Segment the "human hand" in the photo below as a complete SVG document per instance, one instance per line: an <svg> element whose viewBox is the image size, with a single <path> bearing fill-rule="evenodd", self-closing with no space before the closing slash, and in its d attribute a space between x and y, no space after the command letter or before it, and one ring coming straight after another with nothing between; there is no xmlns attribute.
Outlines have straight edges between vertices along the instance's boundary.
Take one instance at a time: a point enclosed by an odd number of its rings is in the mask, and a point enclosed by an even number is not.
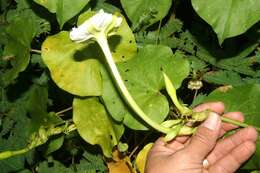
<svg viewBox="0 0 260 173"><path fill-rule="evenodd" d="M200 125L195 135L191 137L178 137L172 141L165 143L161 138L157 140L151 149L148 155L146 164L145 173L233 173L255 152L256 142L258 135L256 130L252 127L244 128L240 130L228 137L220 139L225 133L238 127L226 123L222 123L219 115L223 114L224 110L224 104L220 102L209 103L203 104L195 108L194 111L202 111L207 109L212 110L207 120ZM243 114L239 112L230 112L222 115L242 122L244 119Z"/></svg>

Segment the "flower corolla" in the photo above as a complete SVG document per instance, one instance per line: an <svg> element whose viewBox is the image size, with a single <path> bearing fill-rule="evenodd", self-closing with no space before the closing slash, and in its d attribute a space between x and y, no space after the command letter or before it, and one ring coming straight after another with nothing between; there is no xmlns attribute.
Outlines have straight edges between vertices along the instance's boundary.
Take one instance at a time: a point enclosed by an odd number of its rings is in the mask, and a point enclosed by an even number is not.
<svg viewBox="0 0 260 173"><path fill-rule="evenodd" d="M104 12L101 8L101 10L93 16L87 20L82 24L76 28L77 27L72 28L72 30L70 33L70 38L72 41L81 42L97 37L100 34L105 34L105 36L110 36L114 29L119 27L121 25L122 21L122 17L121 17L108 13Z"/></svg>

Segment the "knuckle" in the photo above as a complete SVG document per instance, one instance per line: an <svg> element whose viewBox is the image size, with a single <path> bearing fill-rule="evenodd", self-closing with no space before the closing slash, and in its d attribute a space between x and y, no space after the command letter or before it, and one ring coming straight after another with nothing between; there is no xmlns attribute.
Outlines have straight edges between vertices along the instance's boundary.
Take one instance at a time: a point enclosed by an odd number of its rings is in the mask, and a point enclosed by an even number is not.
<svg viewBox="0 0 260 173"><path fill-rule="evenodd" d="M231 167L237 168L242 164L239 158L235 157L234 155L230 155L230 162L231 160L230 164L231 162L233 166Z"/></svg>
<svg viewBox="0 0 260 173"><path fill-rule="evenodd" d="M219 165L217 165L214 167L214 171L210 171L210 172L223 173L232 173L224 167Z"/></svg>
<svg viewBox="0 0 260 173"><path fill-rule="evenodd" d="M251 142L252 141L248 141L244 143L243 142L243 147L245 151L245 152L250 153L254 153L256 149L256 147L255 143Z"/></svg>
<svg viewBox="0 0 260 173"><path fill-rule="evenodd" d="M246 127L247 132L247 136L252 136L256 138L253 140L257 140L258 134L258 133L256 129L252 127L248 127L247 129Z"/></svg>
<svg viewBox="0 0 260 173"><path fill-rule="evenodd" d="M211 146L214 142L211 138L211 136L205 133L196 133L194 137L195 139L199 141L203 144L207 146Z"/></svg>

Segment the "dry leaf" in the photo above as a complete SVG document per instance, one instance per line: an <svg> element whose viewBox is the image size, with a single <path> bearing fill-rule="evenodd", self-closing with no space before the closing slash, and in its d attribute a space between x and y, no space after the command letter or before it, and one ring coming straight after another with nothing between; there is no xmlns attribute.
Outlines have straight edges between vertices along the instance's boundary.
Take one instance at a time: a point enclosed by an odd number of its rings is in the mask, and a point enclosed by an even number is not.
<svg viewBox="0 0 260 173"><path fill-rule="evenodd" d="M109 173L136 173L136 171L134 169L128 156L124 156L117 150L116 149L113 153L113 161L107 163L109 171Z"/></svg>
<svg viewBox="0 0 260 173"><path fill-rule="evenodd" d="M153 143L150 143L146 145L138 154L136 160L136 165L138 169L140 172L140 173L144 173L145 166L147 155L153 145Z"/></svg>

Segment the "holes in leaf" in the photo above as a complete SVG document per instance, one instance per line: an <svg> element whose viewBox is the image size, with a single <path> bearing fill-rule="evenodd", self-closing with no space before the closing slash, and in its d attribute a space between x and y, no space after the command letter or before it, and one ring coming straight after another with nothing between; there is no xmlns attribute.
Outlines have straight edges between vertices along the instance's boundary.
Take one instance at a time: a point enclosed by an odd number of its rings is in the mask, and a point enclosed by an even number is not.
<svg viewBox="0 0 260 173"><path fill-rule="evenodd" d="M11 135L11 131L8 131L6 134L2 135L2 138L8 140L8 139Z"/></svg>
<svg viewBox="0 0 260 173"><path fill-rule="evenodd" d="M197 51L198 49L196 45L195 45L193 49L195 52L195 57L197 55Z"/></svg>
<svg viewBox="0 0 260 173"><path fill-rule="evenodd" d="M160 71L163 71L163 67L160 67Z"/></svg>
<svg viewBox="0 0 260 173"><path fill-rule="evenodd" d="M131 69L126 69L125 72L129 72L130 70Z"/></svg>
<svg viewBox="0 0 260 173"><path fill-rule="evenodd" d="M44 47L43 50L47 52L48 50L49 52L49 48L48 47Z"/></svg>
<svg viewBox="0 0 260 173"><path fill-rule="evenodd" d="M54 167L54 163L52 162L48 162L48 167L51 168L49 167Z"/></svg>
<svg viewBox="0 0 260 173"><path fill-rule="evenodd" d="M31 118L31 117L30 113L27 112L26 115L30 120Z"/></svg>

